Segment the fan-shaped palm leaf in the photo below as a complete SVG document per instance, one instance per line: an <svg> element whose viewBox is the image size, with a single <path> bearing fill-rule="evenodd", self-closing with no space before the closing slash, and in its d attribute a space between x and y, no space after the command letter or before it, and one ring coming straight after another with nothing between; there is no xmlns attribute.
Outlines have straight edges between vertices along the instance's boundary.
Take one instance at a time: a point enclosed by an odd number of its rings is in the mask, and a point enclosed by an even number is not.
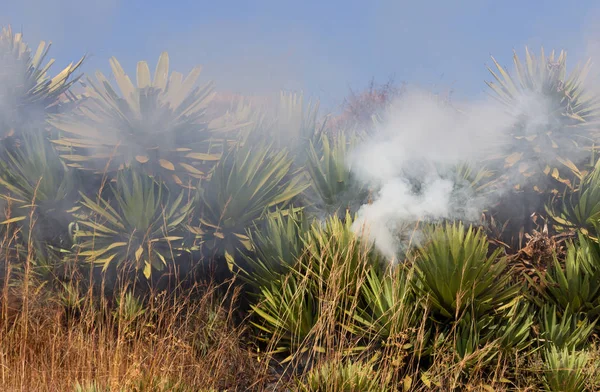
<svg viewBox="0 0 600 392"><path fill-rule="evenodd" d="M507 107L508 111L515 116L515 126L511 128L509 141L499 164L503 171L513 173L522 179L515 184L518 189L522 189L527 184L537 191L544 191L550 178L567 185L569 179L562 174L565 162L569 164L576 163L585 155L582 150L591 149L598 136L594 126L600 117L600 97L592 94L585 88L585 80L591 66L590 62L567 73L566 64L566 53L561 51L557 56L553 50L547 57L543 49L539 57L534 56L527 48L525 62L521 61L515 52L513 59L516 73L512 76L492 57L496 70L488 69L496 81L487 83L496 98Z"/></svg>
<svg viewBox="0 0 600 392"><path fill-rule="evenodd" d="M600 251L598 244L580 234L578 244L568 244L566 257L563 264L556 257L554 264L545 274L546 285L542 293L546 299L557 305L564 311L568 309L575 314L584 313L591 317L600 313Z"/></svg>
<svg viewBox="0 0 600 392"><path fill-rule="evenodd" d="M285 210L279 210L274 213L269 214L248 231L248 235L251 241L253 252L249 255L244 254L245 264L241 269L241 277L256 288L267 286L273 281L288 273L290 268L294 266L304 251L304 239L309 228L308 222L303 211L291 207Z"/></svg>
<svg viewBox="0 0 600 392"><path fill-rule="evenodd" d="M94 200L82 194L82 208L76 215L78 228L74 235L77 249L86 262L101 266L106 270L112 266L133 266L137 270L143 268L144 275L149 278L153 269L160 271L183 250L184 231L182 226L191 211L192 201L185 201L183 191L173 198L163 184L150 177L129 170L120 172L115 185L111 187L115 205L103 199Z"/></svg>
<svg viewBox="0 0 600 392"><path fill-rule="evenodd" d="M506 261L499 258L499 249L488 255L488 242L484 233L471 227L467 229L462 223L456 224L447 224L435 227L427 236L427 241L420 249L414 263L417 274L417 290L428 297L434 311L445 319L459 319L465 310L473 309L475 318L507 304L517 297L520 288L509 284Z"/></svg>
<svg viewBox="0 0 600 392"><path fill-rule="evenodd" d="M164 52L159 59L153 80L146 62L139 62L137 69L137 85L133 84L117 60L113 57L110 62L120 93L116 91L105 76L100 73L96 74L97 82L88 79L87 100L74 114L54 118L51 122L54 126L65 133L65 137L54 141L63 149L62 157L73 167L101 172L105 170L110 171L133 165L139 165L150 173L181 184L184 176L197 179L205 177L210 163L218 160L222 151L224 132L236 127L221 121L211 122L204 113L213 95L211 83L201 87L195 86L200 74L200 67L194 68L187 77L174 71L169 77L169 56Z"/></svg>
<svg viewBox="0 0 600 392"><path fill-rule="evenodd" d="M551 205L546 208L550 216L553 220L557 229L562 230L577 229L582 233L596 240L598 236L597 228L600 223L600 163L599 161L591 172L580 173L578 170L573 174L580 179L581 183L575 189L567 191L559 205Z"/></svg>

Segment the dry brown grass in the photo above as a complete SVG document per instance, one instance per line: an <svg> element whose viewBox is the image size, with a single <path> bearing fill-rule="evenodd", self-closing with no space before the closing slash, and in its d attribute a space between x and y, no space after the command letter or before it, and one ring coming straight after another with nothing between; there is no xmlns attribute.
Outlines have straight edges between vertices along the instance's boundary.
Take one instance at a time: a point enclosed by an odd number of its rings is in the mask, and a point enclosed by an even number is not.
<svg viewBox="0 0 600 392"><path fill-rule="evenodd" d="M260 379L252 350L244 344L245 328L234 323L234 302L240 291L228 282L224 288L210 285L192 288L185 293L161 293L147 297L141 313L127 310L125 289L117 301L110 301L91 290L81 290L73 282L66 285L67 290L51 286L26 271L11 276L14 272L9 265L4 281L0 330L0 391L71 391L77 381L82 384L93 381L112 391L161 390L160 383L170 382L172 387L179 387L183 390L246 390Z"/></svg>
<svg viewBox="0 0 600 392"><path fill-rule="evenodd" d="M335 258L327 278L320 283L317 312L320 316L304 341L295 342L300 346L320 349L271 356L264 354L280 345L281 335L275 334L269 342L258 343L256 331L237 307L241 295L246 295L233 280L218 284L205 283L145 294L141 308L129 299L134 292L145 292L124 284L117 288L115 298L100 294L102 285L86 285L91 276L80 276L81 268L62 268L71 272L68 279L39 274L32 248L19 259L12 250L15 236L6 235L2 244L2 285L0 323L0 391L72 391L77 383L87 385L93 382L108 391L295 391L298 380L304 379L307 373L323 364L373 363L382 381L382 390L415 391L539 391L542 369L540 354L532 351L517 357L498 355L490 362L485 359L490 352L500 350L493 343L483 347L463 359L457 358L454 348L457 337L451 332L439 340L436 327L426 340L423 332L431 327L426 310L415 302L413 311L419 313L422 323L416 326L417 345L433 344L434 350L428 358L419 361L405 347L407 331L395 331L395 337L384 344L376 339L366 341L350 334L344 327L352 324L352 313L357 308L360 289L365 283L367 256L362 253L357 262L349 257L352 253L320 256ZM301 285L311 284L317 277L308 273L299 279ZM590 366L590 388L598 381L598 370ZM332 378L328 391L346 390ZM340 303L350 312L340 315ZM291 354L290 361L282 364L282 359ZM595 348L590 355L598 359Z"/></svg>

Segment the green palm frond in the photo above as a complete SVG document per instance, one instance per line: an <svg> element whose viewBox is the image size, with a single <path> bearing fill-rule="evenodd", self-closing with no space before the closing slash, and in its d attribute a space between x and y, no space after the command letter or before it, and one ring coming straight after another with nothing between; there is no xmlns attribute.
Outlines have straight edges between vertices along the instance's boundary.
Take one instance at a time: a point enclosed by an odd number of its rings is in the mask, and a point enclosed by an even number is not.
<svg viewBox="0 0 600 392"><path fill-rule="evenodd" d="M227 132L236 129L239 124L230 124L222 119L215 119L211 122L206 115L206 109L213 96L212 83L197 88L196 83L200 75L200 67L194 68L187 77L177 72L169 73L169 58L166 52L160 55L153 80L146 62L139 62L137 68L137 82L135 86L114 57L110 62L120 93L116 91L105 76L98 72L96 76L97 82L88 79L87 100L74 114L52 118L51 124L64 133L64 137L54 141L62 150L62 157L70 166L99 172L116 170L137 164L146 171L165 180L171 180L180 184L186 179L196 179L206 177L211 164L218 160L223 150L224 140L231 136Z"/></svg>
<svg viewBox="0 0 600 392"><path fill-rule="evenodd" d="M522 297L516 297L513 301L506 306L496 309L495 320L492 326L492 338L498 343L499 349L508 352L526 354L525 350L529 348L534 342L531 338L531 332L534 321L534 314L533 309L529 302Z"/></svg>
<svg viewBox="0 0 600 392"><path fill-rule="evenodd" d="M278 210L274 213L269 214L262 220L254 225L253 229L247 230L252 246L253 252L249 255L244 254L245 264L240 270L243 279L256 288L267 286L273 281L282 277L295 265L304 250L304 239L309 228L308 222L303 211L291 207L285 210Z"/></svg>
<svg viewBox="0 0 600 392"><path fill-rule="evenodd" d="M358 311L354 317L356 324L354 330L369 334L374 334L383 341L394 335L393 329L397 329L399 334L414 326L415 316L419 316L414 311L416 299L412 290L408 276L404 268L398 267L392 271L387 271L382 274L375 268L371 267L366 276L366 281L361 287L361 295L365 302L365 308Z"/></svg>
<svg viewBox="0 0 600 392"><path fill-rule="evenodd" d="M284 146L289 146L290 141L299 147L304 146L320 134L318 122L319 102L305 102L303 94L281 92L276 115L275 128L278 132L278 139L285 140Z"/></svg>
<svg viewBox="0 0 600 392"><path fill-rule="evenodd" d="M262 339L274 346L276 352L297 353L303 354L308 352L312 354L324 352L326 343L314 328L320 320L320 316L326 308L329 316L333 315L340 324L346 325L353 294L358 292L360 283L365 277L366 271L379 267L382 260L371 244L360 241L351 229L352 219L348 215L344 221L334 216L323 222L314 222L303 239L304 250L298 262L292 267L287 275L273 279L270 283L260 287L257 304L253 308L256 318L255 325L265 333ZM334 307L328 298L335 298Z"/></svg>
<svg viewBox="0 0 600 392"><path fill-rule="evenodd" d="M279 149L285 148L292 152L298 163L304 160L304 152L310 141L314 140L322 133L323 127L319 120L319 103L305 100L302 93L289 93L281 91L278 100L269 106L254 105L250 104L255 113L252 125L249 129L250 134L248 136L253 142L267 140Z"/></svg>
<svg viewBox="0 0 600 392"><path fill-rule="evenodd" d="M345 363L335 362L327 362L310 370L298 383L298 390L304 392L321 392L325 391L330 392L386 392L394 390L391 386L389 377L384 376L381 370L376 370L373 365L360 362L349 362Z"/></svg>
<svg viewBox="0 0 600 392"><path fill-rule="evenodd" d="M319 319L319 309L318 298L308 281L293 270L287 276L272 281L267 285L261 287L256 305L251 305L256 320L251 323L263 333L258 338L268 343L274 348L272 353L302 353L312 349L320 352L320 348L311 343L311 338L313 334L313 330Z"/></svg>
<svg viewBox="0 0 600 392"><path fill-rule="evenodd" d="M579 178L581 183L573 190L566 192L559 205L551 205L546 207L548 214L555 224L555 227L560 230L566 230L577 229L582 233L596 240L598 239L598 233L597 228L600 223L600 161L595 166L592 171L582 173L577 170L574 174Z"/></svg>
<svg viewBox="0 0 600 392"><path fill-rule="evenodd" d="M348 212L343 220L336 216L329 217L324 222L314 221L305 238L305 252L298 268L305 274L312 276L314 284L318 287L325 288L332 284L329 279L334 275L340 280L335 283L348 289L352 284L356 284L355 278L365 269L372 267L379 267L385 263L384 259L380 252L376 249L373 243L368 241L362 241L353 230L354 219ZM335 275L341 271L345 272L340 275Z"/></svg>
<svg viewBox="0 0 600 392"><path fill-rule="evenodd" d="M414 286L419 292L428 297L434 312L447 319L458 319L467 309L474 309L476 315L485 314L514 300L519 292L520 288L509 284L508 266L505 260L499 258L499 249L488 255L488 242L484 232L470 227L466 229L462 223L456 224L447 223L435 227L428 233L425 244L421 246L414 262L418 284Z"/></svg>
<svg viewBox="0 0 600 392"><path fill-rule="evenodd" d="M136 271L143 269L144 277L149 278L154 270L160 271L182 253L184 236L183 225L192 209L193 200L185 201L184 190L176 196L170 194L164 184L148 176L131 171L121 171L117 177L116 185L111 186L114 205L104 199L94 200L82 194L81 209L76 215L78 228L75 232L74 237L78 253L86 262L100 266L106 271L109 267L122 266L134 267Z"/></svg>
<svg viewBox="0 0 600 392"><path fill-rule="evenodd" d="M546 272L544 278L547 283L544 287L542 293L547 300L559 306L564 312L568 309L575 314L584 313L591 317L600 313L600 251L598 244L580 234L578 244L568 243L565 259L562 263L555 257L555 262Z"/></svg>
<svg viewBox="0 0 600 392"><path fill-rule="evenodd" d="M490 327L493 326L494 318L489 315L474 317L471 312L466 312L457 322L454 330L453 349L455 360L464 364L466 369L472 369L476 366L485 366L490 364L492 360L498 356L500 352L499 348L493 340L493 335L490 331Z"/></svg>
<svg viewBox="0 0 600 392"><path fill-rule="evenodd" d="M554 346L544 351L544 377L543 379L546 390L553 392L583 392L589 390L587 386L588 382L588 376L586 373L586 368L590 360L590 356L588 352L584 351L577 351L566 348L560 349Z"/></svg>
<svg viewBox="0 0 600 392"><path fill-rule="evenodd" d="M561 349L578 350L584 348L596 325L596 320L589 322L587 318L580 319L568 309L560 312L558 306L547 304L543 306L540 317L540 328L541 326L540 341L548 347L554 346Z"/></svg>
<svg viewBox="0 0 600 392"><path fill-rule="evenodd" d="M397 266L382 273L377 267L370 267L366 273L366 279L360 287L361 302L345 328L353 334L362 338L367 342L378 342L384 347L395 348L400 347L405 351L421 353L427 346L431 331L427 328L421 334L419 330L425 318L426 312L418 312L414 310L422 305L411 287L412 272L402 266Z"/></svg>
<svg viewBox="0 0 600 392"><path fill-rule="evenodd" d="M493 186L495 185L494 172L484 167L477 167L473 164L465 162L461 162L451 167L449 171L446 168L447 174L441 173L443 177L448 176L453 180L455 187L462 188L467 187L471 189L471 194L477 197L482 197L494 191Z"/></svg>

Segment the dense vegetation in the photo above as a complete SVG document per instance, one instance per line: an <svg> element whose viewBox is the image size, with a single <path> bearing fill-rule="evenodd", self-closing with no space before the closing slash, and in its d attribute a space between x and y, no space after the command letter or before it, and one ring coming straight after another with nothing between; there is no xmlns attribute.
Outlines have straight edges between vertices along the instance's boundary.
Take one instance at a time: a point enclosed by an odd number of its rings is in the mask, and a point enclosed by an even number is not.
<svg viewBox="0 0 600 392"><path fill-rule="evenodd" d="M224 108L214 103L213 84L197 86L199 67L186 76L169 70L169 56L163 52L152 75L147 62L138 63L134 81L113 57L111 79L98 72L94 80L78 75L82 59L50 78L47 46L42 43L34 53L9 27L0 35L0 182L2 311L0 321L0 384L2 390L147 391L288 390L315 391L537 390L560 391L598 390L600 379L597 318L600 310L600 164L594 151L600 140L599 98L584 89L589 64L567 74L565 54L536 57L528 51L524 63L515 55L514 77L497 63L489 90L515 117L514 126L506 130L510 142L484 164L457 165L450 174L477 193L509 185L510 191L484 211L481 222L430 220L402 223L417 226L424 239L398 251L399 262L390 263L367 238L356 234L356 212L378 192L376 186L358 181L347 159L355 146L369 138L391 99L404 99L402 90L370 88L364 96L353 94L344 114L330 121L300 95L282 93L279 101L267 106L243 99ZM547 118L532 125L517 108L529 96L550 102Z"/></svg>

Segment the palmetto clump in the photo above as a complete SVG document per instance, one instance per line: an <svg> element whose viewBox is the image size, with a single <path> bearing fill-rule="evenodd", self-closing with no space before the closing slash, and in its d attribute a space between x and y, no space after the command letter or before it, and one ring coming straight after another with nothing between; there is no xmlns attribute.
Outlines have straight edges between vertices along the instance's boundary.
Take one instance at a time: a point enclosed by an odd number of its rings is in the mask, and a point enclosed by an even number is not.
<svg viewBox="0 0 600 392"><path fill-rule="evenodd" d="M546 349L543 354L544 358L544 367L543 382L546 390L550 391L581 392L588 390L589 377L586 372L586 368L590 360L589 352L572 350L567 348L559 349L555 347L551 347L550 349Z"/></svg>
<svg viewBox="0 0 600 392"><path fill-rule="evenodd" d="M302 176L292 175L292 159L286 150L277 150L271 145L246 145L236 146L227 152L216 165L210 179L203 184L200 207L190 229L197 237L207 256L225 256L233 268L232 259L239 251L248 251L252 248L246 231L268 213L290 205L292 200L306 189L308 185Z"/></svg>
<svg viewBox="0 0 600 392"><path fill-rule="evenodd" d="M47 73L55 60L51 60L44 64L45 59L51 46L42 41L33 55L30 49L24 41L21 33L14 33L10 27L5 27L0 33L0 139L4 141L5 145L11 146L18 142L22 133L41 130L45 127L46 115L60 112L68 100L64 95L78 78L72 76L81 64L83 59L66 67L54 77L49 77Z"/></svg>
<svg viewBox="0 0 600 392"><path fill-rule="evenodd" d="M323 364L312 369L298 385L298 390L304 392L330 391L351 392L382 392L394 390L389 385L389 378L384 375L382 371L378 371L371 365L359 362L354 362L341 363L332 361Z"/></svg>
<svg viewBox="0 0 600 392"><path fill-rule="evenodd" d="M226 121L210 121L206 115L206 109L213 95L211 83L201 87L195 86L200 74L200 67L194 68L187 77L177 72L169 73L169 58L166 52L160 56L153 79L146 62L139 62L137 68L137 82L135 86L114 57L110 62L120 95L113 87L105 76L98 72L96 76L97 82L88 79L87 98L74 114L54 118L51 123L63 133L63 137L54 142L61 147L62 157L71 166L97 172L110 172L134 165L139 166L148 173L181 184L207 176L212 163L220 158L227 135L225 131L237 128L228 125Z"/></svg>
<svg viewBox="0 0 600 392"><path fill-rule="evenodd" d="M567 73L566 53L562 51L558 54L553 51L547 56L543 49L538 58L527 49L524 62L514 53L514 74L510 74L492 57L497 70L488 69L496 81L488 83L493 96L506 107L506 112L512 116L512 126L507 129L506 137L498 155L491 158L493 168L499 175L500 183L513 188L513 192L504 195L494 210L497 220L507 224L502 240L515 249L520 248L523 235L535 228L529 217L533 213L543 213L544 205L552 195L560 195L567 189L572 187L573 169L583 166L591 156L599 137L597 121L600 117L600 98L586 90L585 82L591 66L589 61Z"/></svg>
<svg viewBox="0 0 600 392"><path fill-rule="evenodd" d="M72 169L67 168L46 138L45 134L39 133L22 134L20 147L6 153L4 159L0 161L0 197L9 207L7 211L0 211L1 226L14 225L18 228L20 238L35 245L38 251L46 253L48 246L68 247L69 243L67 228L72 217L69 211L75 204L78 198L77 191L78 179Z"/></svg>
<svg viewBox="0 0 600 392"><path fill-rule="evenodd" d="M516 189L522 189L527 185L539 192L546 190L549 178L562 182L569 180L560 174L569 166L587 156L585 150L590 151L597 137L597 127L592 123L600 117L600 98L587 92L584 84L591 65L589 61L582 67L577 67L568 74L566 67L566 54L563 50L557 56L553 50L547 57L543 49L539 57L535 56L526 48L526 60L523 64L515 52L513 57L516 75L512 76L492 57L498 73L488 68L497 82L487 82L495 97L506 106L508 113L514 115L515 121L509 133L510 137L506 145L506 155L502 156L500 165L505 171L521 177L515 185Z"/></svg>
<svg viewBox="0 0 600 392"><path fill-rule="evenodd" d="M315 142L310 141L307 152L306 169L310 176L312 186L307 196L311 203L313 208L320 212L325 212L329 214L336 214L343 218L349 209L353 214L360 206L366 202L369 196L369 189L357 179L351 169L349 158L350 152L360 141L359 137L351 135L348 139L344 133L334 136L324 134Z"/></svg>
<svg viewBox="0 0 600 392"><path fill-rule="evenodd" d="M77 227L74 233L74 238L78 254L85 262L102 267L104 271L118 267L123 268L127 271L143 271L145 278L150 278L152 271L161 271L183 251L184 234L182 225L191 211L192 203L184 198L184 191L174 194L168 190L164 183L146 175L127 170L119 172L115 185L111 187L111 200L93 199L82 194L81 209L75 214Z"/></svg>

